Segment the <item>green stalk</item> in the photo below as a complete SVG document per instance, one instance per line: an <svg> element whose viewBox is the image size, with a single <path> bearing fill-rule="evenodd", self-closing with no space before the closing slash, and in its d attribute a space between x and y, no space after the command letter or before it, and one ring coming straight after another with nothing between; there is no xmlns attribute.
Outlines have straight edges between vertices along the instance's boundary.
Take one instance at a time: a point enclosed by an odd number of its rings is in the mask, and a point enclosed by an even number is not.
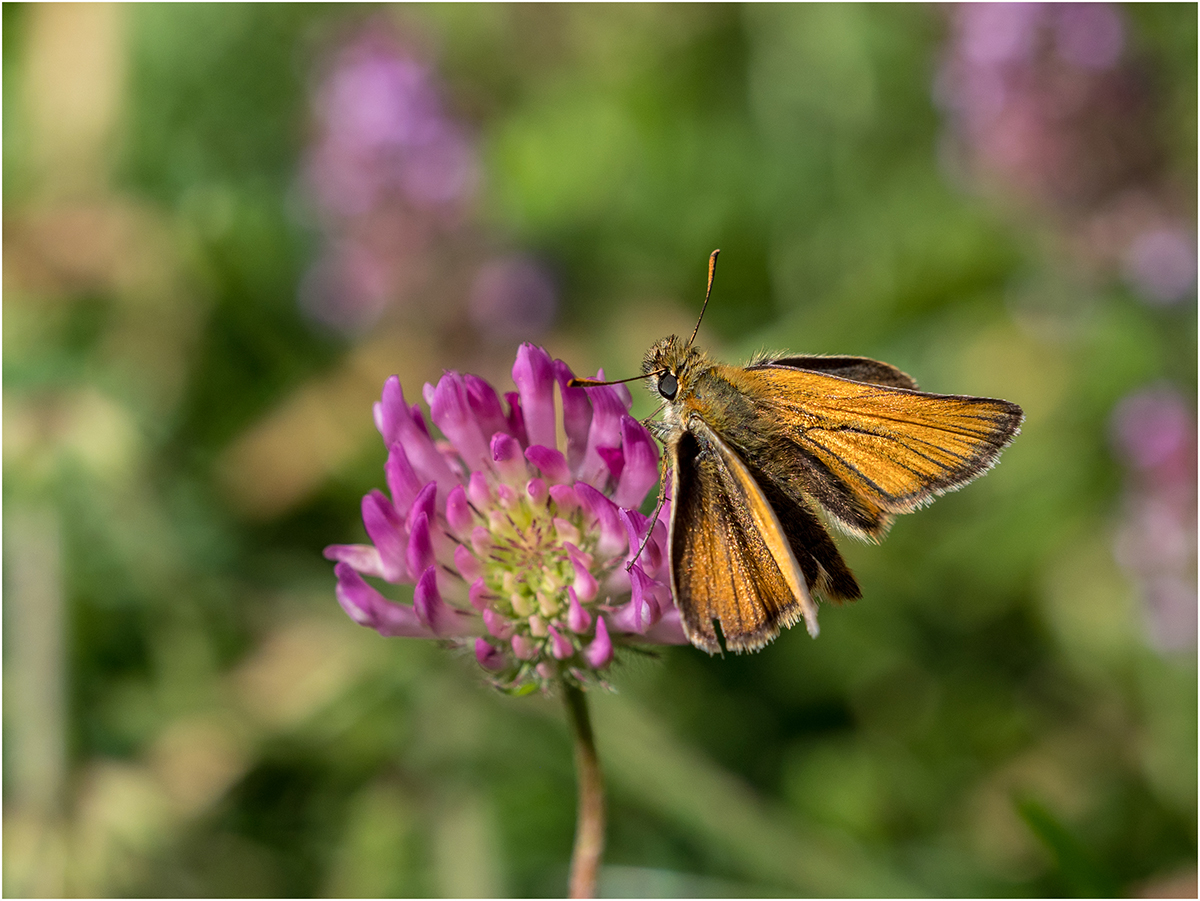
<svg viewBox="0 0 1200 901"><path fill-rule="evenodd" d="M604 846L605 820L605 806L602 777L585 695L579 687L563 682L563 689L574 741L578 786L578 807L576 832L569 877L569 898L595 898L597 877Z"/></svg>

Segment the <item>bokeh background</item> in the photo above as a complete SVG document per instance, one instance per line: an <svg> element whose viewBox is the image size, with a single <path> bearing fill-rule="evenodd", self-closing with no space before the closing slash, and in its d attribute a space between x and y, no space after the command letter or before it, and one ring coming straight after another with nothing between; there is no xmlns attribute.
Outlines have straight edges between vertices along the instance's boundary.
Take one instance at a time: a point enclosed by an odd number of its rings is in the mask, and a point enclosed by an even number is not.
<svg viewBox="0 0 1200 901"><path fill-rule="evenodd" d="M624 663L592 704L611 802L605 895L1195 895L1197 795L1196 406L1197 15L1195 5L323 6L5 4L3 8L4 886L5 895L561 895L572 837L575 793L569 737L557 698L506 698L486 688L474 660L424 642L381 638L340 613L324 545L363 540L358 500L383 481L384 449L370 417L384 378L397 372L412 398L447 367L476 372L506 386L517 343L535 340L582 372L633 374L652 340L693 326L711 249L724 252L700 342L727 360L764 348L876 356L912 373L927 390L1007 397L1028 411L1024 431L988 477L899 522L880 547L838 539L865 592L857 604L824 610L819 641L794 629L758 655L712 659L686 646Z"/></svg>

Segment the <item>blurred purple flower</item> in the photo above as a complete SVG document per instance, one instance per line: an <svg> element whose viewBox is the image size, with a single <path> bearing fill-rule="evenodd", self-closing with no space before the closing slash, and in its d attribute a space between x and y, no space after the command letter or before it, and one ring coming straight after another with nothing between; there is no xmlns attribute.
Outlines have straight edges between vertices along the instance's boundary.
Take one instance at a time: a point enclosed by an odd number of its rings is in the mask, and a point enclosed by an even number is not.
<svg viewBox="0 0 1200 901"><path fill-rule="evenodd" d="M1122 399L1115 408L1111 420L1111 429L1114 443L1120 455L1140 473L1148 474L1163 473L1172 481L1185 476L1189 466L1194 470L1195 423L1190 407L1172 386L1161 384L1140 390Z"/></svg>
<svg viewBox="0 0 1200 901"><path fill-rule="evenodd" d="M570 369L535 345L521 345L512 373L517 389L501 399L493 387L478 377L449 372L423 393L443 440L431 436L419 407L407 404L397 378L388 379L374 417L390 453L385 469L390 494L374 490L363 499L363 520L371 545L331 545L324 554L336 563L338 601L351 618L388 636L438 638L473 645L477 661L499 687L519 693L563 679L586 683L608 668L618 647L631 643L686 643L670 593L665 550L668 505L653 524L636 509L657 480L658 446L641 424L628 415L631 397L625 387L569 388ZM416 585L412 605L387 599L363 577ZM651 538L630 570L625 569L649 529Z"/></svg>
<svg viewBox="0 0 1200 901"><path fill-rule="evenodd" d="M385 23L373 22L338 50L311 100L315 134L303 164L303 182L327 242L301 286L300 305L316 321L346 332L360 331L375 322L389 304L403 297L413 284L412 276L436 231L457 224L476 192L480 176L475 148L464 127L446 111L434 70L404 51Z"/></svg>
<svg viewBox="0 0 1200 901"><path fill-rule="evenodd" d="M1036 33L1042 13L1041 4L1033 3L1008 4L1004 3L978 3L961 5L957 10L954 22L956 34L955 40L963 57L978 67L991 67L1003 64L1025 61L1032 56Z"/></svg>
<svg viewBox="0 0 1200 901"><path fill-rule="evenodd" d="M982 3L949 6L950 35L934 86L934 98L947 115L942 155L951 176L1011 204L1029 209L1060 232L1064 248L1084 266L1120 274L1149 303L1168 305L1190 295L1197 281L1194 230L1183 223L1183 211L1156 123L1164 118L1143 66L1130 56L1125 12L1118 4Z"/></svg>
<svg viewBox="0 0 1200 901"><path fill-rule="evenodd" d="M1111 422L1112 443L1131 469L1124 513L1116 532L1113 551L1118 562L1135 581L1143 598L1149 640L1162 651L1179 650L1195 646L1197 617L1196 564L1197 534L1197 464L1196 423L1191 409L1178 392L1168 385L1158 385L1133 393L1116 405Z"/></svg>
<svg viewBox="0 0 1200 901"><path fill-rule="evenodd" d="M1137 79L1121 62L1125 44L1125 25L1120 7L1110 4L980 3L951 7L952 35L935 83L935 97L949 115L951 143L963 167L974 177L995 184L1002 193L1016 189L1027 202L1068 208L1089 203L1144 170L1152 154L1145 130L1132 125L1145 117L1146 102Z"/></svg>
<svg viewBox="0 0 1200 901"><path fill-rule="evenodd" d="M557 306L557 289L551 274L534 259L521 255L512 255L494 259L484 264L477 275L470 294L469 309L472 322L482 334L501 340L515 337L541 334L552 324Z"/></svg>
<svg viewBox="0 0 1200 901"><path fill-rule="evenodd" d="M347 217L357 216L393 198L397 191L419 206L450 205L469 197L477 185L477 167L474 152L461 127L445 113L435 78L429 68L401 52L382 32L371 29L345 47L313 100L320 138L309 160L309 182L320 207L332 215Z"/></svg>
<svg viewBox="0 0 1200 901"><path fill-rule="evenodd" d="M1164 652L1181 652L1196 648L1197 627L1200 622L1198 615L1196 583L1194 579L1189 582L1174 576L1151 580L1145 587L1143 597L1146 607L1147 630L1152 644Z"/></svg>
<svg viewBox="0 0 1200 901"><path fill-rule="evenodd" d="M315 321L337 329L351 322L357 326L373 323L380 317L390 298L391 289L386 265L367 247L352 239L331 242L303 278L299 290L300 306Z"/></svg>
<svg viewBox="0 0 1200 901"><path fill-rule="evenodd" d="M1120 11L1115 5L1104 3L1068 3L1051 6L1049 11L1054 20L1055 43L1058 54L1063 60L1080 68L1098 71L1109 69L1116 65L1124 49L1125 31Z"/></svg>
<svg viewBox="0 0 1200 901"><path fill-rule="evenodd" d="M1190 293L1196 284L1197 272L1197 260L1195 240L1178 228L1160 227L1141 232L1128 246L1124 259L1124 271L1127 281L1138 290L1140 295L1151 303L1165 305L1181 300Z"/></svg>

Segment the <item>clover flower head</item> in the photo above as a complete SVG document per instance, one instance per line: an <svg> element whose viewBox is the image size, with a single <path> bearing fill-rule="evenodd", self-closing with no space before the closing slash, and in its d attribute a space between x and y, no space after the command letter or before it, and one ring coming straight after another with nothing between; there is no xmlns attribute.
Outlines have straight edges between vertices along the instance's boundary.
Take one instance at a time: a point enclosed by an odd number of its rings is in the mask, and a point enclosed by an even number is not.
<svg viewBox="0 0 1200 901"><path fill-rule="evenodd" d="M338 601L352 619L387 636L435 638L473 647L477 661L498 687L521 694L563 680L578 684L601 680L620 647L642 643L687 643L670 595L666 548L667 504L653 523L638 510L657 478L659 454L654 438L629 413L631 398L625 386L567 387L573 372L541 348L526 343L519 349L512 373L517 390L501 396L479 377L449 371L423 394L441 438L432 436L420 407L408 404L396 376L388 380L373 413L389 452L385 469L388 493L375 490L362 499L363 520L371 545L331 545L324 554L335 562ZM412 604L388 599L363 577L414 585Z"/></svg>

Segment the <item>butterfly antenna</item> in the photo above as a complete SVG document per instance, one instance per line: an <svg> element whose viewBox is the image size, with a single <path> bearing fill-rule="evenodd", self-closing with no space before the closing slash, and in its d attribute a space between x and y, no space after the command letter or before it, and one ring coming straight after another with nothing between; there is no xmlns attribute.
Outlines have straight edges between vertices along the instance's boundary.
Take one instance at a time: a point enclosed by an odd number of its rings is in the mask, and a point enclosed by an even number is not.
<svg viewBox="0 0 1200 901"><path fill-rule="evenodd" d="M705 299L702 308L701 312L687 347L690 348L695 339L706 308L710 297L715 273L715 268L720 249L715 249L710 256L708 270L708 279Z"/></svg>
<svg viewBox="0 0 1200 901"><path fill-rule="evenodd" d="M567 387L596 387L620 384L645 379L655 375L661 375L664 370L617 380L608 381L574 377L568 380Z"/></svg>

